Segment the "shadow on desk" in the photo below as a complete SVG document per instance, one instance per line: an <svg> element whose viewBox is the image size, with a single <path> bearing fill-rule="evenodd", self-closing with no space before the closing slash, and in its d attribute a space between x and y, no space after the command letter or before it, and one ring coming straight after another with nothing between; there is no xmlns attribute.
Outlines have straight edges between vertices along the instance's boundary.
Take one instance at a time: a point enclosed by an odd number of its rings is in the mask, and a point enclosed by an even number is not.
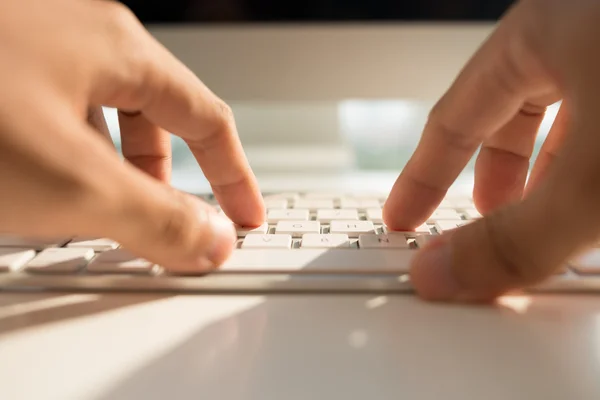
<svg viewBox="0 0 600 400"><path fill-rule="evenodd" d="M503 400L508 399L598 399L600 386L593 372L588 376L580 372L599 359L588 350L598 346L598 338L584 335L592 331L580 327L585 319L578 319L577 313L563 313L542 300L528 310L514 311L504 307L462 307L425 304L409 296L314 296L273 296L264 298L251 308L223 318L196 331L186 339L127 376L95 399L100 400L138 399L199 399L239 400L372 399L470 399ZM600 314L600 304L593 298L593 313ZM597 363L590 371L598 371Z"/></svg>
<svg viewBox="0 0 600 400"><path fill-rule="evenodd" d="M49 293L31 294L24 294L6 293L0 297L0 335L12 333L21 329L40 327L46 324L55 323L87 316L91 316L162 299L170 297L153 295L117 296L94 294Z"/></svg>

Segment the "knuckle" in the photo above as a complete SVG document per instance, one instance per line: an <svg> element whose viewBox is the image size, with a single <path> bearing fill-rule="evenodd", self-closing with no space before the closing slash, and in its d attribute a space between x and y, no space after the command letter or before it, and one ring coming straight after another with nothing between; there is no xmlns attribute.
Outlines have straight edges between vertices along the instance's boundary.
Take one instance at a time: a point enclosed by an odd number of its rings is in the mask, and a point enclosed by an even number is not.
<svg viewBox="0 0 600 400"><path fill-rule="evenodd" d="M136 27L140 24L139 21L135 15L127 6L120 2L114 1L105 1L102 6L105 19L110 23L111 27L115 29L119 33L125 33Z"/></svg>
<svg viewBox="0 0 600 400"><path fill-rule="evenodd" d="M153 43L149 39L149 35L135 15L128 7L118 2L106 1L102 6L102 20L105 36L109 40L105 41L110 44L111 53L115 53L118 60L118 65L110 69L113 81L118 83L118 87L124 88L113 95L121 102L136 105L141 108L152 99L149 92L154 82L149 82L150 79L156 79L152 66Z"/></svg>
<svg viewBox="0 0 600 400"><path fill-rule="evenodd" d="M221 100L219 98L214 105L214 116L211 127L201 139L194 144L198 147L198 149L205 151L218 147L223 143L231 139L231 136L235 134L235 119L233 111L231 107Z"/></svg>
<svg viewBox="0 0 600 400"><path fill-rule="evenodd" d="M228 104L221 100L218 100L215 105L216 113L216 124L217 132L225 132L229 131L234 124L235 118L234 113L232 109Z"/></svg>
<svg viewBox="0 0 600 400"><path fill-rule="evenodd" d="M522 61L517 61L516 52L518 51L509 48L500 53L502 54L495 68L492 70L493 76L493 80L497 85L501 92L510 96L518 95L524 92L527 86L531 84L531 78L524 69L523 66L522 58L519 59Z"/></svg>
<svg viewBox="0 0 600 400"><path fill-rule="evenodd" d="M457 126L446 121L443 115L442 106L441 106L443 100L435 105L432 109L429 116L429 123L432 129L430 131L435 133L439 138L443 145L462 152L473 152L480 143L479 137L474 133Z"/></svg>

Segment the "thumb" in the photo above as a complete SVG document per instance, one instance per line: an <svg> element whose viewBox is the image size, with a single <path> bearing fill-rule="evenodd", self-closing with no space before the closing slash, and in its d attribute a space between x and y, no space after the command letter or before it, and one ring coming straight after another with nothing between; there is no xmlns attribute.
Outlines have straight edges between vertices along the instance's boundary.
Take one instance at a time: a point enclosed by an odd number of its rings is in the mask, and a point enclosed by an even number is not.
<svg viewBox="0 0 600 400"><path fill-rule="evenodd" d="M598 211L593 209L596 202L590 200L589 193L585 194L558 178L544 184L523 201L508 206L482 219L434 238L416 255L411 270L411 280L418 294L424 299L436 301L489 301L511 290L530 287L546 279L571 260L577 253L594 244L598 235Z"/></svg>
<svg viewBox="0 0 600 400"><path fill-rule="evenodd" d="M228 258L233 249L236 238L235 230L231 221L219 215L215 209L195 196L180 192L131 168L127 168L128 173L136 176L126 180L126 184L119 185L124 196L120 196L122 204L114 209L109 223L105 224L106 236L117 241L125 248L138 256L156 263L173 272L186 273L205 272L218 266Z"/></svg>

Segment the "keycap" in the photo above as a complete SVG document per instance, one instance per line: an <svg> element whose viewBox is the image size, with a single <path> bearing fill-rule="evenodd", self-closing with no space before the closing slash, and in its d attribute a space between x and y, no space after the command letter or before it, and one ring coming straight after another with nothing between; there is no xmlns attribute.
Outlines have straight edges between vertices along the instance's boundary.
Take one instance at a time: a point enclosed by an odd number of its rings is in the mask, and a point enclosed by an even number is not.
<svg viewBox="0 0 600 400"><path fill-rule="evenodd" d="M438 220L460 220L462 219L460 214L455 210L451 209L438 209L430 216L429 221L429 222L433 223Z"/></svg>
<svg viewBox="0 0 600 400"><path fill-rule="evenodd" d="M463 213L467 219L477 219L482 218L482 215L474 208L464 208L462 209Z"/></svg>
<svg viewBox="0 0 600 400"><path fill-rule="evenodd" d="M85 267L94 256L94 250L89 248L48 248L41 252L25 266L25 271L39 273L73 273L78 271Z"/></svg>
<svg viewBox="0 0 600 400"><path fill-rule="evenodd" d="M428 243L436 237L438 236L436 235L420 235L415 238L415 242L419 248L422 248L426 246L427 244Z"/></svg>
<svg viewBox="0 0 600 400"><path fill-rule="evenodd" d="M371 208L366 210L366 214L367 220L371 221L375 224L382 224L383 222L382 213L382 209L380 208L375 208L373 209Z"/></svg>
<svg viewBox="0 0 600 400"><path fill-rule="evenodd" d="M345 198L340 199L340 208L344 209L346 208L353 209L357 208L359 209L380 208L380 201L377 199L363 199Z"/></svg>
<svg viewBox="0 0 600 400"><path fill-rule="evenodd" d="M320 225L319 221L279 221L276 226L275 232L278 234L287 234L293 237L300 237L304 234L309 233L320 233Z"/></svg>
<svg viewBox="0 0 600 400"><path fill-rule="evenodd" d="M260 235L248 235L244 240L242 244L242 249L271 249L275 248L286 249L290 249L292 242L292 236L287 234L274 234Z"/></svg>
<svg viewBox="0 0 600 400"><path fill-rule="evenodd" d="M266 208L269 209L284 209L288 208L289 203L287 199L264 199L264 203Z"/></svg>
<svg viewBox="0 0 600 400"><path fill-rule="evenodd" d="M266 201L277 199L283 199L288 201L292 201L297 199L299 198L299 194L295 192L283 192L281 193L266 194L263 196L263 200Z"/></svg>
<svg viewBox="0 0 600 400"><path fill-rule="evenodd" d="M287 210L269 210L267 215L267 219L269 223L276 223L282 220L296 220L294 221L303 220L309 220L309 210L305 209L289 209Z"/></svg>
<svg viewBox="0 0 600 400"><path fill-rule="evenodd" d="M347 209L321 209L317 211L317 215L316 219L323 223L328 223L334 220L358 220L359 218L357 210Z"/></svg>
<svg viewBox="0 0 600 400"><path fill-rule="evenodd" d="M235 250L229 258L221 267L215 270L213 274L247 273L251 272L255 273L318 274L390 274L394 276L400 275L408 272L412 258L417 252L413 250L388 248L355 250L331 248L319 249L301 248L293 251L285 249L243 249Z"/></svg>
<svg viewBox="0 0 600 400"><path fill-rule="evenodd" d="M16 271L21 269L24 265L34 258L36 254L35 250L31 249L15 248L0 248L0 272Z"/></svg>
<svg viewBox="0 0 600 400"><path fill-rule="evenodd" d="M310 234L304 234L302 237L301 248L339 248L341 247L346 248L350 246L349 236L345 234L316 234L312 233Z"/></svg>
<svg viewBox="0 0 600 400"><path fill-rule="evenodd" d="M87 271L94 273L128 274L139 273L150 273L156 266L154 263L138 257L123 249L118 249L101 253L88 264Z"/></svg>
<svg viewBox="0 0 600 400"><path fill-rule="evenodd" d="M407 237L401 234L382 235L370 234L361 234L359 237L359 247L364 249L381 248L402 248L406 249L410 248L408 244Z"/></svg>
<svg viewBox="0 0 600 400"><path fill-rule="evenodd" d="M14 236L6 236L0 236L0 247L25 248L30 248L35 250L40 251L46 248L55 247L60 247L65 245L71 238L51 238L47 239L43 238L26 238Z"/></svg>
<svg viewBox="0 0 600 400"><path fill-rule="evenodd" d="M413 231L397 231L391 230L386 226L385 225L383 230L385 234L399 233L407 235L410 235L414 236L422 234L431 234L431 228L426 224L422 224Z"/></svg>
<svg viewBox="0 0 600 400"><path fill-rule="evenodd" d="M452 230L464 225L465 221L457 220L439 220L434 225L436 229L440 234L449 230Z"/></svg>
<svg viewBox="0 0 600 400"><path fill-rule="evenodd" d="M343 233L347 235L352 238L358 238L360 234L365 233L375 233L375 228L372 221L332 221L330 227L330 233Z"/></svg>
<svg viewBox="0 0 600 400"><path fill-rule="evenodd" d="M334 208L334 201L329 199L302 199L302 198L295 201L294 206L295 209L308 209L312 210L321 209L330 209Z"/></svg>
<svg viewBox="0 0 600 400"><path fill-rule="evenodd" d="M316 200L334 200L340 197L340 193L315 192L310 192L301 197L305 199Z"/></svg>
<svg viewBox="0 0 600 400"><path fill-rule="evenodd" d="M67 244L67 248L78 248L91 249L95 251L95 252L99 252L117 249L120 245L115 241L108 239L80 238L76 238Z"/></svg>
<svg viewBox="0 0 600 400"><path fill-rule="evenodd" d="M595 248L588 251L577 257L569 263L572 268L578 273L582 275L589 275L600 274L600 248Z"/></svg>
<svg viewBox="0 0 600 400"><path fill-rule="evenodd" d="M268 223L266 222L261 225L262 226L251 228L253 227L242 227L238 225L235 225L236 232L238 237L244 237L250 234L264 234L268 233Z"/></svg>

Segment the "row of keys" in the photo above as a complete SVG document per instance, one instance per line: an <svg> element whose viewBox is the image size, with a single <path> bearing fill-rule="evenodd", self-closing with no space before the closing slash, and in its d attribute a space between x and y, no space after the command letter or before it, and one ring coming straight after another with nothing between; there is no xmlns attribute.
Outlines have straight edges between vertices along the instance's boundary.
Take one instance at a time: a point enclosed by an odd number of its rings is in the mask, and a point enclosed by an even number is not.
<svg viewBox="0 0 600 400"><path fill-rule="evenodd" d="M148 274L158 268L155 264L135 256L123 250L112 250L96 255L92 249L78 248L48 248L36 254L36 250L28 249L0 248L0 272L24 271L30 273L77 273L83 271L91 273L110 274ZM351 243L358 243L358 247L366 251L379 249L402 250L411 250L411 240L409 236L398 234L381 235L369 234L360 234L358 240L354 241L347 235L341 234L306 234L302 236L301 247L308 250L313 249L342 249L352 247ZM293 239L291 235L273 234L275 235L250 235L243 242L242 249L259 250L288 250L292 247ZM569 266L577 273L583 275L600 275L600 247L588 251L570 262ZM437 235L421 235L415 238L416 247L421 248Z"/></svg>
<svg viewBox="0 0 600 400"><path fill-rule="evenodd" d="M330 209L334 208L351 209L358 209L381 208L383 204L378 199L342 199L338 201L327 199L300 199L293 202L283 199L264 199L265 206L269 209Z"/></svg>
<svg viewBox="0 0 600 400"><path fill-rule="evenodd" d="M383 248L396 248L409 249L409 237L402 234L361 234L356 236L359 248L366 248L370 249ZM300 248L350 248L352 243L352 237L346 234L333 233L329 234L308 233L300 236L301 238ZM270 234L260 235L248 235L242 242L241 248L246 249L291 249L293 241L295 236L290 234Z"/></svg>
<svg viewBox="0 0 600 400"><path fill-rule="evenodd" d="M358 209L347 209L321 208L316 210L315 220L326 223L336 220L358 220L360 216ZM478 219L482 216L474 209L468 209L460 212L453 209L438 209L432 214L428 220L429 224L438 221L454 220L458 221ZM311 215L311 210L307 209L269 209L267 213L267 221L270 223L276 223L283 220L309 220ZM367 208L364 214L366 219L374 223L379 224L383 224L382 208Z"/></svg>
<svg viewBox="0 0 600 400"><path fill-rule="evenodd" d="M90 273L148 273L156 266L152 263L136 257L124 250L111 250L96 255L93 249L77 248L47 248L36 255L35 251L30 249L0 248L0 272L17 271L22 269L31 273L76 273L84 269Z"/></svg>
<svg viewBox="0 0 600 400"><path fill-rule="evenodd" d="M299 237L305 234L312 233L320 234L323 229L319 221L305 221L279 221L275 226L275 234L286 234L295 237ZM332 221L329 225L329 233L333 234L340 233L349 235L351 237L357 237L362 233L377 233L376 229L372 221L347 220L349 221ZM269 229L268 223L266 223L256 228L237 228L238 237L245 237L251 234L267 234Z"/></svg>
<svg viewBox="0 0 600 400"><path fill-rule="evenodd" d="M68 248L77 248L92 249L93 251L100 252L119 248L119 244L109 239L83 238L77 238L73 239L69 238L51 238L47 239L25 238L13 236L0 236L0 248L10 247L11 248L23 248L32 249L39 251L49 248L53 248L66 246Z"/></svg>
<svg viewBox="0 0 600 400"><path fill-rule="evenodd" d="M435 232L440 233L463 226L470 221L458 220L439 221L434 224L424 224L418 227L413 231L409 232L389 230L386 226L377 225L373 221L353 220L333 220L323 224L318 221L298 220L300 221L290 221L284 220L276 223L273 227L274 233L285 234L289 234L293 236L300 236L307 233L321 233L324 229L324 225L328 226L327 233L342 233L347 234L351 237L357 237L356 235L363 233L398 233L415 235L422 234L432 234L432 227L435 228ZM241 238L251 234L265 234L270 233L270 225L266 222L260 226L251 228L236 226L237 236Z"/></svg>
<svg viewBox="0 0 600 400"><path fill-rule="evenodd" d="M338 201L347 200L370 201L376 200L381 203L385 202L387 198L387 194L383 194L372 193L368 194L348 193L335 193L319 192L305 193L290 192L286 193L276 193L272 194L264 193L263 197L265 201L278 200L286 200L292 202L300 200L327 200ZM473 207L474 204L472 199L468 197L449 197L440 202L440 207L456 208Z"/></svg>

